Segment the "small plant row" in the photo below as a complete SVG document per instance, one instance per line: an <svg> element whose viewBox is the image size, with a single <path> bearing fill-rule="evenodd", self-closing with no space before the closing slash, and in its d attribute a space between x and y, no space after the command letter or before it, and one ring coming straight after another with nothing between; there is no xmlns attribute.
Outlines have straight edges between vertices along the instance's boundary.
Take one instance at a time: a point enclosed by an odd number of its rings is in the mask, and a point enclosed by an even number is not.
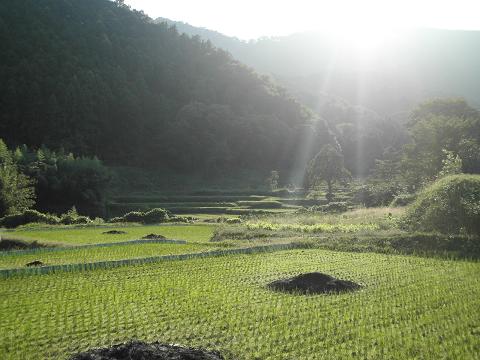
<svg viewBox="0 0 480 360"><path fill-rule="evenodd" d="M33 223L53 225L100 225L104 223L104 220L100 218L93 220L86 216L79 215L74 207L65 214L59 216L43 213L30 209L24 210L23 212L4 216L3 218L0 218L0 227L11 228L15 228L19 226ZM137 211L133 211L119 217L113 218L109 221L113 223L126 222L132 222L146 224L151 224L169 222L178 222L185 223L192 222L194 219L190 217L181 217L172 215L169 211L161 208L155 208L145 212Z"/></svg>
<svg viewBox="0 0 480 360"><path fill-rule="evenodd" d="M152 244L187 244L187 241L183 240L163 239L139 239L137 240L121 241L117 242L101 243L94 244L78 245L63 247L56 247L52 246L35 248L23 250L16 250L4 251L0 252L0 258L3 256L7 256L15 254L19 254L23 255L28 254L35 254L47 252L54 252L70 250L106 247L120 246L129 245Z"/></svg>
<svg viewBox="0 0 480 360"><path fill-rule="evenodd" d="M133 258L117 260L110 260L94 262L79 263L43 266L32 268L22 268L0 269L0 278L6 278L17 275L25 275L46 274L60 272L85 271L90 271L100 269L108 269L123 266L144 264L175 260L185 260L195 258L202 258L222 256L237 254L250 254L262 252L268 252L292 249L297 248L303 248L304 244L272 244L270 245L264 245L245 248L223 249L192 253L164 255L140 258Z"/></svg>
<svg viewBox="0 0 480 360"><path fill-rule="evenodd" d="M28 254L17 253L0 257L0 269L27 269L43 267L67 265L70 264L87 264L108 261L115 261L129 259L138 259L161 256L196 253L215 250L221 248L212 244L202 244L198 243L188 244L147 243L141 244L132 244L94 248L90 247L66 248L51 252L43 252Z"/></svg>
<svg viewBox="0 0 480 360"><path fill-rule="evenodd" d="M110 220L110 222L115 223L131 222L135 223L150 224L170 222L183 222L187 223L193 221L193 219L188 217L182 217L174 216L167 210L160 208L155 208L145 212L139 211L133 211L126 214L120 217L115 217Z"/></svg>
<svg viewBox="0 0 480 360"><path fill-rule="evenodd" d="M79 215L73 207L72 209L63 215L57 216L50 214L46 214L35 210L29 209L19 213L7 215L0 219L0 227L11 228L15 228L21 225L32 223L37 223L55 225L66 225L85 224L94 223L94 221L88 217Z"/></svg>
<svg viewBox="0 0 480 360"><path fill-rule="evenodd" d="M107 227L103 225L97 226L55 226L39 227L35 224L22 227L13 231L6 232L9 239L21 239L25 241L31 241L36 240L43 245L59 245L59 244L76 246L77 245L106 243L144 239L148 234L161 235L167 239L172 239L185 240L189 242L207 242L211 238L215 226L203 224L179 224L168 223L164 224L147 225L131 224L111 224ZM113 230L119 233L113 234L109 233Z"/></svg>
<svg viewBox="0 0 480 360"><path fill-rule="evenodd" d="M120 196L114 198L115 203L119 204L122 203L126 204L137 203L185 203L183 202L192 203L204 203L227 202L247 201L264 200L269 196L240 195L196 195L188 196L190 195L167 196L145 195L134 195L132 196Z"/></svg>
<svg viewBox="0 0 480 360"><path fill-rule="evenodd" d="M278 224L267 222L246 222L245 225L250 230L256 230L258 229L274 231L289 231L311 233L334 233L338 232L345 233L353 233L363 231L375 231L380 229L379 225L374 223L364 224L333 224L323 223L310 225L290 224Z"/></svg>

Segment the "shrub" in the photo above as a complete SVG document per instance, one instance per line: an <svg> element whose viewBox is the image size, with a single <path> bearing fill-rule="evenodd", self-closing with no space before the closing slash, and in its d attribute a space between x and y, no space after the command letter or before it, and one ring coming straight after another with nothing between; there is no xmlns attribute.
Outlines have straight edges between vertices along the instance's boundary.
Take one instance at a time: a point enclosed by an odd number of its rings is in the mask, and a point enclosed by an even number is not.
<svg viewBox="0 0 480 360"><path fill-rule="evenodd" d="M346 202L329 202L331 203L322 206L324 212L331 212L333 213L344 212L348 211L348 206Z"/></svg>
<svg viewBox="0 0 480 360"><path fill-rule="evenodd" d="M198 220L199 219L194 217L188 216L168 216L164 221L164 222L173 223L192 223Z"/></svg>
<svg viewBox="0 0 480 360"><path fill-rule="evenodd" d="M164 222L168 217L168 213L167 210L160 208L155 208L153 209L148 211L143 214L143 223L147 224L158 223Z"/></svg>
<svg viewBox="0 0 480 360"><path fill-rule="evenodd" d="M400 194L395 197L390 204L389 207L397 207L406 206L412 203L416 199L417 195L415 194Z"/></svg>
<svg viewBox="0 0 480 360"><path fill-rule="evenodd" d="M87 224L92 223L92 221L89 217L85 216L81 216L73 217L69 215L63 215L60 220L60 223L66 225L72 225Z"/></svg>
<svg viewBox="0 0 480 360"><path fill-rule="evenodd" d="M348 204L345 202L333 202L323 205L319 205L313 206L308 209L310 211L314 211L333 213L344 212L348 211Z"/></svg>
<svg viewBox="0 0 480 360"><path fill-rule="evenodd" d="M30 223L56 224L58 224L60 220L56 216L48 214L44 214L35 210L26 210L21 213L14 214L3 217L0 221L0 226L8 228L13 228Z"/></svg>
<svg viewBox="0 0 480 360"><path fill-rule="evenodd" d="M394 184L382 183L384 184L370 184L361 186L355 193L354 197L354 201L363 205L366 207L387 206L394 200L395 196L399 193L400 189Z"/></svg>
<svg viewBox="0 0 480 360"><path fill-rule="evenodd" d="M133 211L126 214L122 217L122 221L127 222L134 222L143 223L143 221L144 213L139 211Z"/></svg>
<svg viewBox="0 0 480 360"><path fill-rule="evenodd" d="M438 180L421 192L416 200L408 209L402 220L402 226L408 229L426 231L435 231L447 234L458 234L462 233L471 234L476 234L480 233L480 175L467 175L466 174L449 176Z"/></svg>
<svg viewBox="0 0 480 360"><path fill-rule="evenodd" d="M238 201L238 205L241 206L247 206L252 209L274 209L281 208L284 206L281 202L273 200L264 200L262 201Z"/></svg>
<svg viewBox="0 0 480 360"><path fill-rule="evenodd" d="M228 224L237 224L242 223L242 220L239 218L228 218L224 221Z"/></svg>
<svg viewBox="0 0 480 360"><path fill-rule="evenodd" d="M115 217L110 220L110 222L133 222L147 224L159 223L166 222L170 220L170 216L168 211L164 209L160 208L155 208L145 212L135 211L130 212L121 217Z"/></svg>
<svg viewBox="0 0 480 360"><path fill-rule="evenodd" d="M59 222L64 225L88 224L92 222L92 220L88 217L79 215L75 207L71 207L73 208L66 213L61 216Z"/></svg>

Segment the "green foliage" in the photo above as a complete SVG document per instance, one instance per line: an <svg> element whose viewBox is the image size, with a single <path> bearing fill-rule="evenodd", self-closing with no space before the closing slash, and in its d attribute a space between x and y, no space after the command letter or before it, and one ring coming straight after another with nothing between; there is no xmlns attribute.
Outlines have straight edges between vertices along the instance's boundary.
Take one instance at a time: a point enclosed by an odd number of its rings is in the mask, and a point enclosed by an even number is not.
<svg viewBox="0 0 480 360"><path fill-rule="evenodd" d="M133 211L126 214L122 217L118 217L110 220L112 221L110 222L133 222L142 223L144 215L144 213L139 211ZM121 221L116 221L119 220Z"/></svg>
<svg viewBox="0 0 480 360"><path fill-rule="evenodd" d="M473 108L462 98L437 98L422 102L412 111L408 125L411 128L415 126L419 122L423 121L430 116L443 116L453 118L470 118L479 116L478 110Z"/></svg>
<svg viewBox="0 0 480 360"><path fill-rule="evenodd" d="M0 141L0 217L10 214L20 212L33 206L35 202L35 195L33 185L34 182L31 179L20 172L14 160L14 154L11 153L1 138Z"/></svg>
<svg viewBox="0 0 480 360"><path fill-rule="evenodd" d="M164 209L159 208L155 208L144 213L143 218L143 223L147 224L160 223L164 222L170 217L168 211Z"/></svg>
<svg viewBox="0 0 480 360"><path fill-rule="evenodd" d="M395 198L399 194L403 191L403 188L398 185L398 184L386 182L374 181L376 182L370 182L362 186L355 191L354 201L361 204L366 207L388 206Z"/></svg>
<svg viewBox="0 0 480 360"><path fill-rule="evenodd" d="M88 217L79 215L77 212L75 206L72 209L58 217L50 214L40 212L36 210L27 210L0 218L0 226L3 226L7 228L14 228L23 225L34 223L56 225L75 225L90 224L94 222ZM103 221L103 219L97 218L96 223Z"/></svg>
<svg viewBox="0 0 480 360"><path fill-rule="evenodd" d="M395 197L392 201L389 206L391 207L395 207L406 206L412 203L416 199L417 195L415 194L400 194L396 196Z"/></svg>
<svg viewBox="0 0 480 360"><path fill-rule="evenodd" d="M469 106L463 99L437 99L419 105L417 109L413 111L411 120L409 124L412 143L405 147L405 153L402 162L402 175L406 183L410 188L415 189L425 185L434 180L438 175L443 176L451 172L458 172L461 165L461 172L470 173L480 173L480 144L480 112Z"/></svg>
<svg viewBox="0 0 480 360"><path fill-rule="evenodd" d="M197 37L189 38L164 23L155 24L146 15L110 1L101 0L25 0L0 3L0 26L2 37L2 54L9 54L0 58L0 73L4 75L0 84L1 100L0 134L11 144L27 144L37 149L43 144L52 149L64 148L68 152L90 156L96 155L109 164L170 168L188 174L202 173L214 177L239 169L279 169L291 167L295 160L291 155L301 144L302 139L297 138L297 128L308 123L312 115L275 83L234 60L230 54ZM81 204L69 203L64 211L74 204L83 212Z"/></svg>
<svg viewBox="0 0 480 360"><path fill-rule="evenodd" d="M242 223L242 219L238 218L227 218L226 220L225 218L225 223L230 224L238 224Z"/></svg>
<svg viewBox="0 0 480 360"><path fill-rule="evenodd" d="M55 152L43 146L34 152L25 145L16 149L15 154L15 160L20 170L35 180L35 188L37 196L36 208L41 211L60 214L74 206L83 214L87 214L91 216L105 216L105 199L106 189L110 179L110 173L100 160L95 157L77 157L70 153L66 153L62 150Z"/></svg>
<svg viewBox="0 0 480 360"><path fill-rule="evenodd" d="M402 172L401 165L402 153L391 148L385 150L381 159L375 160L375 166L364 185L356 189L354 198L355 202L367 207L380 206L388 206L397 195L406 193L406 187L402 178Z"/></svg>
<svg viewBox="0 0 480 360"><path fill-rule="evenodd" d="M442 160L442 168L438 176L438 178L444 177L449 175L453 175L462 173L462 159L458 156L460 155L456 155L451 151L450 151L443 149L443 151L445 155L445 159Z"/></svg>
<svg viewBox="0 0 480 360"><path fill-rule="evenodd" d="M39 212L35 210L25 210L25 211L6 216L0 219L0 226L8 228L14 228L26 224L31 223L54 224L59 224L59 218L53 215L45 214Z"/></svg>
<svg viewBox="0 0 480 360"><path fill-rule="evenodd" d="M348 204L345 202L329 202L328 204L322 205L316 205L309 208L310 211L319 211L329 213L339 213L348 211Z"/></svg>
<svg viewBox="0 0 480 360"><path fill-rule="evenodd" d="M333 197L333 183L343 181L349 177L349 173L344 167L343 156L336 148L329 144L326 144L321 150L310 162L307 169L306 174L307 188L310 188L316 185L321 181L325 181L328 189L326 197L330 201Z"/></svg>
<svg viewBox="0 0 480 360"><path fill-rule="evenodd" d="M59 223L65 225L73 225L88 224L92 222L92 220L88 217L79 215L75 207L72 207L68 212L60 216Z"/></svg>
<svg viewBox="0 0 480 360"><path fill-rule="evenodd" d="M135 211L130 212L121 217L116 217L111 219L110 222L133 222L147 224L162 223L168 221L170 218L169 212L167 210L159 208L155 208L145 212Z"/></svg>
<svg viewBox="0 0 480 360"><path fill-rule="evenodd" d="M246 206L252 209L278 209L283 207L283 205L280 201L272 200L261 200L259 201L239 201L237 202L239 206Z"/></svg>
<svg viewBox="0 0 480 360"><path fill-rule="evenodd" d="M451 175L438 180L419 194L417 199L408 209L403 220L404 227L408 229L427 231L436 231L448 234L457 234L461 233L474 234L480 234L480 175Z"/></svg>
<svg viewBox="0 0 480 360"><path fill-rule="evenodd" d="M412 112L410 121L408 125L412 141L404 147L403 152L396 151L392 149L386 149L381 159L376 160L375 167L368 178L364 186L357 192L356 200L366 206L384 206L390 204L397 195L415 193L436 179L449 175L461 173L480 173L480 112L472 108L463 99L437 99L422 103Z"/></svg>
<svg viewBox="0 0 480 360"><path fill-rule="evenodd" d="M277 190L279 183L280 175L279 177L279 172L276 170L272 170L269 177L266 180L266 182L269 187L271 191L273 191Z"/></svg>

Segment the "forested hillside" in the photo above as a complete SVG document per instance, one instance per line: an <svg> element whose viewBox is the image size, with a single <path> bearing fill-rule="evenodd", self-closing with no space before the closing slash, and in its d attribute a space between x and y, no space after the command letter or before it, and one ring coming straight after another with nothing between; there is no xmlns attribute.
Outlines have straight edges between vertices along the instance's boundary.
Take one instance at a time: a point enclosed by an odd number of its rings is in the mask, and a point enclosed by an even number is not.
<svg viewBox="0 0 480 360"><path fill-rule="evenodd" d="M160 17L157 22L175 26L179 32L209 40L216 46L231 52L234 57L251 66L261 73L270 74L301 102L310 108L325 120L334 133L342 149L346 167L354 176L365 176L374 168L375 160L387 158L392 151L399 151L409 140L406 124L410 113L419 102L438 97L465 97L474 107L480 103L478 82L472 80L480 76L477 65L480 59L476 49L480 43L480 36L478 32L424 29L410 31L390 38L377 53L373 52L367 60L347 43L333 40L328 34L314 33L300 33L287 36L246 41L224 35L215 31Z"/></svg>
<svg viewBox="0 0 480 360"><path fill-rule="evenodd" d="M213 173L241 169L289 169L297 159L294 155L302 141L300 135L313 126L317 130L315 142L317 150L330 138L325 124L318 121L280 87L236 61L227 53L198 38L190 38L163 24L157 25L143 13L132 11L120 2L101 0L9 0L0 2L0 120L0 134L10 147L25 144L36 149L42 145L89 156L96 155L108 164L171 168L188 173L201 172Z"/></svg>
<svg viewBox="0 0 480 360"><path fill-rule="evenodd" d="M341 97L354 105L363 105L383 115L390 115L399 111L411 110L417 103L431 97L463 97L476 106L480 104L480 85L474 79L480 76L477 64L480 60L477 49L480 43L480 32L476 31L442 30L438 29L419 29L386 35L381 48L366 57L349 44L326 33L299 33L281 37L263 38L246 42L208 29L196 27L181 22L160 18L157 22L166 22L177 27L178 31L193 36L197 35L230 52L237 59L263 73L271 73L299 95L309 105L315 106L325 96Z"/></svg>

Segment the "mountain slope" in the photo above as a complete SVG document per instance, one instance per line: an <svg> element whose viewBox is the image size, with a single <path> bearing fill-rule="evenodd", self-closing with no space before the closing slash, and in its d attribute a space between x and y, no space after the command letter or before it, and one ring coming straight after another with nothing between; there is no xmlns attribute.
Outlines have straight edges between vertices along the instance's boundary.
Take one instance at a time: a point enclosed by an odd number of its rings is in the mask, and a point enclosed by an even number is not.
<svg viewBox="0 0 480 360"><path fill-rule="evenodd" d="M106 0L8 0L0 2L0 108L0 134L10 145L27 144L34 147L43 144L53 148L61 147L80 154L97 155L111 164L167 167L186 172L219 172L235 169L290 169L295 159L294 153L301 144L300 135L306 126L312 126L312 115L281 88L236 61L228 54L198 39L192 39L163 24L157 25L143 14ZM321 125L315 125L318 130L316 147L329 140L329 133Z"/></svg>
<svg viewBox="0 0 480 360"><path fill-rule="evenodd" d="M315 106L320 94L340 97L355 105L361 105L372 109L384 115L411 109L412 105L429 97L442 96L460 96L479 106L480 102L480 83L474 80L480 78L480 71L477 65L480 61L480 32L426 29L420 29L388 37L380 50L365 61L350 45L332 40L327 34L315 33L302 33L281 37L260 39L256 41L244 42L201 28L196 28L190 25L165 19L161 19L171 25L175 25L179 31L191 35L197 35L230 52L237 59L263 73L272 73L300 97L311 106Z"/></svg>

